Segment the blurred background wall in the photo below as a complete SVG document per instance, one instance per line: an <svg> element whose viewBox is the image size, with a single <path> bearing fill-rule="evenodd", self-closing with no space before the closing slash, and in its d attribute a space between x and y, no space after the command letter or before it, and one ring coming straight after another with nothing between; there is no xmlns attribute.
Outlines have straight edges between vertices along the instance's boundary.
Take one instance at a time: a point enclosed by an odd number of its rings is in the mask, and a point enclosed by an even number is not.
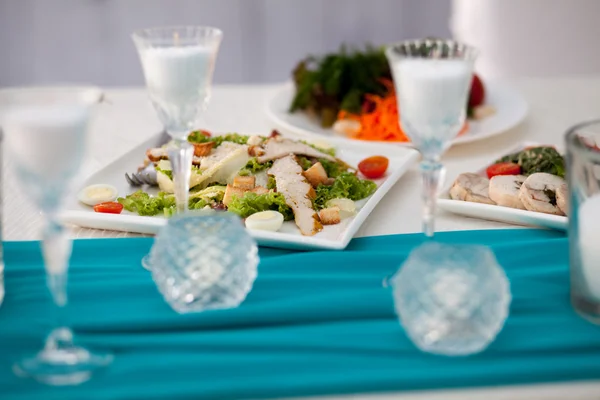
<svg viewBox="0 0 600 400"><path fill-rule="evenodd" d="M63 82L87 82L107 86L142 85L142 75L130 34L135 29L160 25L183 24L214 25L224 30L224 36L214 80L219 83L251 83L278 82L288 79L291 69L300 58L310 53L317 54L336 49L343 43L361 45L367 43L382 44L404 39L426 36L448 37L451 2L446 0L0 0L0 86L56 83Z"/></svg>

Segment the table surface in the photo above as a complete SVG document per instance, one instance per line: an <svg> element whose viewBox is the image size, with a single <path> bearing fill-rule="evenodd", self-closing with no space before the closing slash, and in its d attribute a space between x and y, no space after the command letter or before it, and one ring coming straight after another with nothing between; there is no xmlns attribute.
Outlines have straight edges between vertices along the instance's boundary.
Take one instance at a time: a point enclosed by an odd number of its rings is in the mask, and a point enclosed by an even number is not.
<svg viewBox="0 0 600 400"><path fill-rule="evenodd" d="M453 146L442 159L447 169L446 183L462 172L476 170L513 148L519 141L531 141L563 147L563 135L569 127L579 122L600 117L600 77L584 78L525 79L509 82L529 101L530 111L526 120L519 126L501 135L483 141ZM88 154L81 176L86 177L105 166L161 130L161 126L142 88L114 88L106 90L107 103L100 106L93 124ZM268 133L273 127L263 112L267 102L275 93L279 85L214 86L211 103L200 125L214 132ZM420 209L420 184L418 171L414 169L406 174L384 198L358 232L356 236L366 236L417 232L421 230ZM41 216L22 193L11 171L10 156L3 156L4 204L3 227L4 240L36 240L40 238ZM485 395L491 399L518 398L598 398L600 394L600 383L543 385L528 387L485 391ZM437 218L436 231L483 229L500 229L514 226L495 222L467 218L440 211ZM407 399L434 398L482 398L483 390L448 392L438 395L430 393L402 396ZM125 237L133 234L73 228L73 237Z"/></svg>

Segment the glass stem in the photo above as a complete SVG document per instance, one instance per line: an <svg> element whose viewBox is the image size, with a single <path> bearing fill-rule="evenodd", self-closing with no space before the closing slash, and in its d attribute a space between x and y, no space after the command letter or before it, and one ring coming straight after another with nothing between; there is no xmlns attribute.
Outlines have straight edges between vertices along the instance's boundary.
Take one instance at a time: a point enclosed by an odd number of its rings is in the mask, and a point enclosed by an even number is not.
<svg viewBox="0 0 600 400"><path fill-rule="evenodd" d="M65 308L67 304L67 275L68 265L72 249L72 241L63 225L58 222L55 215L52 214L48 216L46 227L44 231L42 245L43 255L46 271L47 285L57 309L56 326L54 332L67 329L67 324L65 318ZM54 333L49 336L49 342L55 335Z"/></svg>
<svg viewBox="0 0 600 400"><path fill-rule="evenodd" d="M430 160L424 160L421 164L421 170L423 183L422 188L422 193L423 215L422 221L424 234L428 237L433 237L435 230L435 218L437 198L442 170L442 166L439 162Z"/></svg>
<svg viewBox="0 0 600 400"><path fill-rule="evenodd" d="M189 191L189 183L191 175L192 160L194 153L194 146L184 139L174 139L168 147L168 153L171 163L175 193L177 213L182 213L188 211Z"/></svg>

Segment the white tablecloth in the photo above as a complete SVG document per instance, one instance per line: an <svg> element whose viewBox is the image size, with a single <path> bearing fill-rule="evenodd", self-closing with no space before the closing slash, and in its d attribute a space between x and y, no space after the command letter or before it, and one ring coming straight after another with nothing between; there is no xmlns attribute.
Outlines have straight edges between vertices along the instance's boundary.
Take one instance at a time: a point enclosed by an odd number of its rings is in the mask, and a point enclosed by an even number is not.
<svg viewBox="0 0 600 400"><path fill-rule="evenodd" d="M475 170L514 147L517 142L526 140L562 146L564 134L567 128L581 121L600 117L600 77L581 79L528 79L511 83L524 94L530 105L530 114L522 125L500 136L485 141L457 146L449 150L443 160L448 170L447 182L460 173ZM107 89L108 104L102 105L93 124L89 154L82 176L86 176L108 164L160 130L161 126L142 88L124 89ZM213 97L203 125L213 131L234 131L242 133L269 133L272 126L262 113L266 103L278 86L262 86L218 86L214 88ZM420 219L420 185L418 172L413 170L403 177L378 206L360 230L358 236L419 232L421 228ZM541 385L527 388L504 388L500 390L482 390L408 395L401 397L407 399L477 399L485 397L492 399L540 398L549 399L600 399L600 383L584 384ZM3 222L4 240L31 240L40 238L41 217L19 190L10 167L10 159L5 155L2 160L4 168L4 209ZM437 230L500 229L511 225L466 218L440 212L437 221ZM110 232L100 232L87 229L73 229L74 237L121 237L129 234Z"/></svg>
<svg viewBox="0 0 600 400"><path fill-rule="evenodd" d="M526 80L512 83L524 94L530 104L530 114L522 125L502 135L491 139L450 148L443 160L448 170L447 181L452 180L458 173L476 170L512 148L517 142L526 140L562 146L564 133L568 127L583 120L600 117L600 79L586 79ZM137 89L107 89L107 97L111 104L101 105L93 125L89 154L82 176L86 176L103 167L160 130L161 126L143 90ZM242 133L269 133L273 126L264 116L263 110L267 101L277 89L277 85L261 86L218 86L214 88L213 98L202 125L213 131L234 131ZM363 236L417 232L421 231L420 210L420 186L418 170L412 170L402 178L377 207L356 235ZM9 156L4 156L4 240L30 240L39 238L41 217L22 194L11 172ZM466 218L440 212L437 221L437 231L506 228L505 224ZM75 229L74 237L123 236L128 234L110 232L101 232L85 229Z"/></svg>

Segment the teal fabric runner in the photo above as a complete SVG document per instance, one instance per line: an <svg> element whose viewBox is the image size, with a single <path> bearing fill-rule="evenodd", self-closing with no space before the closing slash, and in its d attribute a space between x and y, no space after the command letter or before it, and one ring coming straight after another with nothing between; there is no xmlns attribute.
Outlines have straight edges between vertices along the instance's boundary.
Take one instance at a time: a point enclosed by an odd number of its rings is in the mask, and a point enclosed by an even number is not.
<svg viewBox="0 0 600 400"><path fill-rule="evenodd" d="M485 352L471 357L451 358L420 353L407 339L394 314L390 289L382 287L382 279L395 271L411 250L423 240L423 235L400 235L357 239L343 252L292 252L262 248L259 276L246 302L240 308L179 316L163 300L140 261L152 245L152 239L76 240L70 273L70 318L80 344L97 349L108 349L115 353L115 361L109 369L78 387L50 388L12 375L11 364L22 355L40 349L44 336L52 326L53 310L47 290L37 242L6 242L6 297L0 309L0 399L136 399L261 398L503 385L555 381L600 379L600 328L578 317L570 307L567 240L564 234L539 230L504 230L443 233L435 237L442 242L483 244L491 246L510 279L513 296L510 318L495 342Z"/></svg>

